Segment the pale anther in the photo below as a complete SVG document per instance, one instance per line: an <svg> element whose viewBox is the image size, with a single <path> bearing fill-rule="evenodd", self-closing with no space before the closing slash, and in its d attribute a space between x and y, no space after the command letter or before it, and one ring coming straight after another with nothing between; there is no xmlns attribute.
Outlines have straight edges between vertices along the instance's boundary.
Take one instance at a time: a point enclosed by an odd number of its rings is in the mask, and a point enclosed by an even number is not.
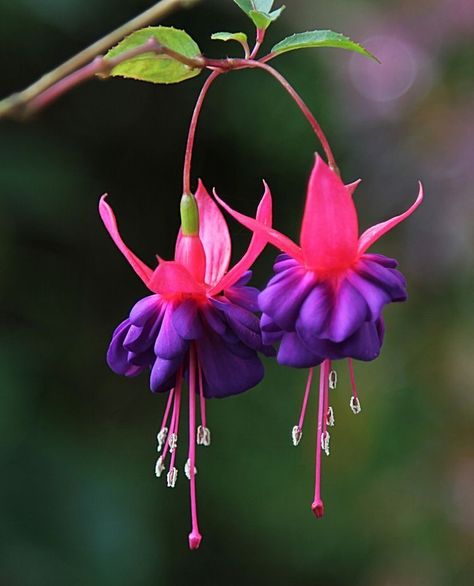
<svg viewBox="0 0 474 586"><path fill-rule="evenodd" d="M188 458L185 464L184 470L185 474L189 481L191 478L191 468L190 459ZM197 474L197 470L195 466L194 471L195 476Z"/></svg>
<svg viewBox="0 0 474 586"><path fill-rule="evenodd" d="M332 390L336 389L337 383L337 373L335 370L331 370L330 374L329 375L329 388Z"/></svg>
<svg viewBox="0 0 474 586"><path fill-rule="evenodd" d="M354 414L359 414L361 411L361 407L360 402L358 398L354 396L352 396L350 402L350 407Z"/></svg>
<svg viewBox="0 0 474 586"><path fill-rule="evenodd" d="M163 458L161 455L157 460L155 467L155 473L156 477L160 477L165 468L165 467L163 463Z"/></svg>
<svg viewBox="0 0 474 586"><path fill-rule="evenodd" d="M302 437L302 431L298 425L295 425L292 429L291 435L292 437L293 444L296 448L300 442Z"/></svg>
<svg viewBox="0 0 474 586"><path fill-rule="evenodd" d="M172 453L176 450L178 441L178 437L177 434L173 433L169 435L169 445L170 453Z"/></svg>
<svg viewBox="0 0 474 586"><path fill-rule="evenodd" d="M335 424L334 412L332 407L330 405L328 409L327 417L326 421L328 426L333 427Z"/></svg>
<svg viewBox="0 0 474 586"><path fill-rule="evenodd" d="M169 470L169 471L167 475L167 486L171 488L174 488L176 484L178 473L178 469L174 467Z"/></svg>
<svg viewBox="0 0 474 586"><path fill-rule="evenodd" d="M197 431L196 440L197 445L209 446L211 443L211 434L210 429L201 425L197 427Z"/></svg>
<svg viewBox="0 0 474 586"><path fill-rule="evenodd" d="M326 430L325 432L321 434L321 447L327 456L331 455L330 454L330 436L329 434Z"/></svg>
<svg viewBox="0 0 474 586"><path fill-rule="evenodd" d="M159 432L157 435L157 441L158 443L157 450L159 453L162 449L165 443L167 436L168 432L168 428L167 427L163 427Z"/></svg>

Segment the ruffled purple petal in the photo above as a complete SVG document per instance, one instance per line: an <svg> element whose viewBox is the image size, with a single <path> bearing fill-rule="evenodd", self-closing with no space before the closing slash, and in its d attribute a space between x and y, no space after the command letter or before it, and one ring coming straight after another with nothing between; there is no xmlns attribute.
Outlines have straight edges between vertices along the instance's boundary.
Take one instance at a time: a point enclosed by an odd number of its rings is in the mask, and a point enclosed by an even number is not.
<svg viewBox="0 0 474 586"><path fill-rule="evenodd" d="M182 361L182 356L171 360L167 360L156 356L156 358L152 368L150 379L150 387L153 392L162 392L170 390L174 386L178 369Z"/></svg>
<svg viewBox="0 0 474 586"><path fill-rule="evenodd" d="M203 335L203 326L199 315L198 306L195 300L191 298L180 302L174 309L172 318L174 327L181 337L186 340L195 340Z"/></svg>
<svg viewBox="0 0 474 586"><path fill-rule="evenodd" d="M284 332L277 356L278 363L284 365L299 368L306 368L318 365L324 360L324 356L319 356L310 351L303 343L299 337L295 332Z"/></svg>
<svg viewBox="0 0 474 586"><path fill-rule="evenodd" d="M139 327L143 327L149 319L157 315L160 311L162 303L160 295L151 295L142 299L135 304L130 313L130 320L132 324Z"/></svg>
<svg viewBox="0 0 474 586"><path fill-rule="evenodd" d="M116 374L123 375L129 377L135 376L141 373L145 369L143 367L128 363L128 351L124 348L123 343L130 327L130 321L127 319L120 324L115 330L110 344L107 353L106 359L109 366Z"/></svg>
<svg viewBox="0 0 474 586"><path fill-rule="evenodd" d="M370 320L375 321L379 318L385 305L392 301L390 294L383 288L377 285L373 282L363 277L354 271L351 271L348 276L349 281L365 299L370 311Z"/></svg>
<svg viewBox="0 0 474 586"><path fill-rule="evenodd" d="M329 285L323 282L315 286L302 305L296 324L296 330L301 338L310 348L325 330L330 320L334 303L333 294Z"/></svg>
<svg viewBox="0 0 474 586"><path fill-rule="evenodd" d="M335 301L333 306L329 325L323 337L335 342L341 342L353 334L368 318L368 306L366 301L359 291L346 279L340 283L334 297Z"/></svg>
<svg viewBox="0 0 474 586"><path fill-rule="evenodd" d="M380 263L365 259L365 254L356 265L355 271L365 278L372 281L378 286L386 290L389 294L393 302L407 300L406 282L404 277L399 271L392 268L388 268Z"/></svg>
<svg viewBox="0 0 474 586"><path fill-rule="evenodd" d="M262 380L264 373L263 366L255 351L250 357L242 357L231 351L228 345L224 343L220 337L212 331L208 331L199 341L197 345L198 359L202 370L204 386L204 395L208 398L222 398L243 392L255 386Z"/></svg>
<svg viewBox="0 0 474 586"><path fill-rule="evenodd" d="M283 330L288 331L294 330L296 320L301 306L308 294L314 286L316 278L312 272L306 271L303 267L299 266L298 267L279 273L276 277L272 278L265 289L259 296L259 303L261 311L269 315Z"/></svg>
<svg viewBox="0 0 474 586"><path fill-rule="evenodd" d="M240 306L250 311L255 312L259 311L258 299L259 291L258 289L251 287L233 287L225 290L225 297L230 301L235 304Z"/></svg>
<svg viewBox="0 0 474 586"><path fill-rule="evenodd" d="M189 342L183 338L181 336L177 331L174 324L175 310L173 303L168 303L161 326L154 345L154 351L156 356L167 360L175 359L184 355L189 347Z"/></svg>

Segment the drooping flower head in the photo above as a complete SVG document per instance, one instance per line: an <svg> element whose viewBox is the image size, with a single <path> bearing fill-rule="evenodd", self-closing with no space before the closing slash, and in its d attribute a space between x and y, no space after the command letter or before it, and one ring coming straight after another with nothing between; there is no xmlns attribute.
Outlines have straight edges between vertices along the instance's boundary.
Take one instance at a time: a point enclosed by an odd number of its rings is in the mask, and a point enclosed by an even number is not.
<svg viewBox="0 0 474 586"><path fill-rule="evenodd" d="M331 360L347 358L353 391L350 405L355 414L361 411L355 383L352 359L371 361L379 355L384 336L383 309L388 303L405 301L407 297L405 278L397 269L397 262L392 258L366 252L379 238L409 216L423 201L422 185L415 203L404 213L370 228L359 237L358 219L352 196L359 182L346 186L337 174L317 155L309 182L299 246L277 231L235 211L219 199L222 206L239 221L256 234L265 234L269 242L283 252L276 260L274 267L275 274L259 297L259 305L262 312L261 323L264 343L273 343L279 341L278 362L289 366L310 368L303 406L299 422L292 430L293 441L296 446L301 438L305 411L313 375L313 367L322 363L321 370L316 472L316 487L313 510L317 516L323 515L323 504L319 493L320 451L329 452L329 436L326 427L334 422L333 412L329 405L328 389L336 384L336 375L331 366Z"/></svg>
<svg viewBox="0 0 474 586"><path fill-rule="evenodd" d="M114 214L104 195L100 200L99 213L112 239L145 285L153 293L134 304L127 318L115 329L107 354L107 362L115 373L127 376L135 376L150 370L150 387L153 392L170 392L158 439L158 451L163 451L156 464L155 473L160 477L165 469L165 459L170 456L167 485L174 488L178 473L175 463L183 380L189 379L189 449L185 472L190 481L191 497L192 531L189 536L190 548L197 549L201 540L197 519L195 491L195 444L210 445L210 431L206 424L205 399L222 398L246 391L260 382L265 371L257 352L272 353L274 349L263 344L258 319L256 315L258 290L246 285L251 277L250 267L266 245L264 234L254 234L244 257L230 271L231 241L226 221L200 181L196 196L184 195L181 202L182 227L177 238L174 261L165 261L159 258L156 268L150 268L130 251L120 236ZM272 201L269 189L265 184L265 192L257 211L256 220L263 225L272 226ZM195 394L200 398L201 425L195 430Z"/></svg>

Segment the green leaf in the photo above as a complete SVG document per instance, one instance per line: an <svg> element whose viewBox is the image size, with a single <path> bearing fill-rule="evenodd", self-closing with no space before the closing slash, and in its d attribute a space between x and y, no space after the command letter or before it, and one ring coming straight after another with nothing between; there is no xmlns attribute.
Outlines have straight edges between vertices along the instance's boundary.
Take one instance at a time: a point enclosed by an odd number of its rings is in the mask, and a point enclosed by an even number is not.
<svg viewBox="0 0 474 586"><path fill-rule="evenodd" d="M270 13L261 12L252 10L249 15L252 20L257 28L260 29L266 30L270 25L273 22L279 17L285 8L283 5L282 7Z"/></svg>
<svg viewBox="0 0 474 586"><path fill-rule="evenodd" d="M265 30L273 22L280 16L285 7L284 6L272 12L270 12L273 6L274 0L233 0L247 15L254 23L257 28Z"/></svg>
<svg viewBox="0 0 474 586"><path fill-rule="evenodd" d="M168 84L180 82L195 76L201 72L201 68L193 68L178 61L166 55L157 55L151 52L128 60L118 65L111 71L110 76L120 76L155 83L161 83ZM155 27L148 27L134 32L123 40L106 54L105 58L112 58L146 43L152 36L163 46L171 49L189 58L195 58L201 56L200 48L185 31L170 27L159 26Z"/></svg>
<svg viewBox="0 0 474 586"><path fill-rule="evenodd" d="M369 57L379 62L378 59L361 45L353 41L349 38L339 33L328 30L317 30L300 33L297 33L282 40L273 47L271 53L278 54L298 49L316 47L333 47L353 51Z"/></svg>
<svg viewBox="0 0 474 586"><path fill-rule="evenodd" d="M247 35L242 32L233 33L225 32L218 32L211 35L211 40L232 41L236 41L240 43L247 43Z"/></svg>

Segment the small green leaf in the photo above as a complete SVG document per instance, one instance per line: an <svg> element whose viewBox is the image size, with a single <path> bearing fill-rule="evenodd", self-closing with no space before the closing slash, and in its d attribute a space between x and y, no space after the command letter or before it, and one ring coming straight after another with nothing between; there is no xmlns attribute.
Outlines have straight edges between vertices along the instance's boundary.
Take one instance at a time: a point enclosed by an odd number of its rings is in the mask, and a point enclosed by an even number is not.
<svg viewBox="0 0 474 586"><path fill-rule="evenodd" d="M236 41L242 44L247 43L247 35L242 32L233 33L225 32L218 32L211 35L211 40L232 41Z"/></svg>
<svg viewBox="0 0 474 586"><path fill-rule="evenodd" d="M201 72L201 68L192 68L166 55L157 55L151 52L128 60L118 65L111 71L110 76L120 76L155 83L162 83L166 84L177 83L196 76ZM200 48L185 31L170 27L158 26L156 27L148 27L134 32L123 40L106 54L105 58L112 58L146 43L152 36L162 45L189 58L195 58L201 56Z"/></svg>
<svg viewBox="0 0 474 586"><path fill-rule="evenodd" d="M270 12L273 6L274 0L233 0L247 15L254 23L257 28L265 30L273 22L278 18L284 9L284 6L272 12Z"/></svg>
<svg viewBox="0 0 474 586"><path fill-rule="evenodd" d="M353 41L349 38L339 33L328 30L317 30L300 33L297 33L282 40L273 47L271 53L278 54L298 49L316 47L330 47L339 48L356 52L369 57L377 61L379 61L375 56L368 51L361 45Z"/></svg>
<svg viewBox="0 0 474 586"><path fill-rule="evenodd" d="M266 30L270 25L273 22L279 17L285 8L283 5L282 7L270 13L252 10L249 14L250 17L258 29Z"/></svg>

